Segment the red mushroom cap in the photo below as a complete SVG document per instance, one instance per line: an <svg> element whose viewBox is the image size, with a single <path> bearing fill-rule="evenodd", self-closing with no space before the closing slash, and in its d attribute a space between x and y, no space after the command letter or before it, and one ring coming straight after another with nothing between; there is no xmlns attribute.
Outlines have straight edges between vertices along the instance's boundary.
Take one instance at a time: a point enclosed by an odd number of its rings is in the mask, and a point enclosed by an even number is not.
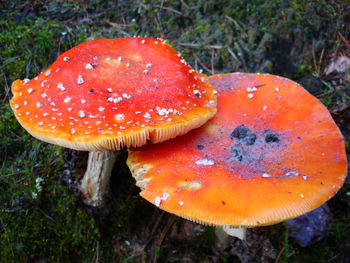
<svg viewBox="0 0 350 263"><path fill-rule="evenodd" d="M142 191L141 196L162 209L194 221L208 224L252 227L252 226L273 224L301 215L319 206L333 196L343 184L347 173L347 164L343 137L325 107L316 99L295 82L281 77L264 74L252 74L235 73L213 76L209 78L218 90L218 110L216 116L202 127L175 139L156 145L147 145L141 148L129 150L128 165Z"/></svg>
<svg viewBox="0 0 350 263"><path fill-rule="evenodd" d="M17 119L26 130L34 136L44 141L79 150L101 150L108 149L117 150L124 146L141 146L149 139L154 142L160 142L184 133L203 124L216 113L216 96L214 92L214 88L205 75L199 73L189 66L182 57L163 40L146 38L121 38L119 39L101 39L83 43L62 54L50 67L32 80L16 80L12 86L13 97L10 103Z"/></svg>

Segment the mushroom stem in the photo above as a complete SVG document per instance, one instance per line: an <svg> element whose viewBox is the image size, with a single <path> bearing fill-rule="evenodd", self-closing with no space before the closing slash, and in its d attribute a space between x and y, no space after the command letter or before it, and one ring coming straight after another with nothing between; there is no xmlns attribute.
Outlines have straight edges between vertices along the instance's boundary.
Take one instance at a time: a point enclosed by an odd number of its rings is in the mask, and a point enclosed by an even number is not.
<svg viewBox="0 0 350 263"><path fill-rule="evenodd" d="M103 205L107 194L109 189L109 181L113 167L117 157L117 153L112 151L95 151L89 153L88 164L87 169L80 183L79 188L83 195L83 202L88 205L98 207Z"/></svg>
<svg viewBox="0 0 350 263"><path fill-rule="evenodd" d="M224 226L222 228L225 233L230 236L236 237L242 240L246 240L246 228L242 227L235 228L235 227Z"/></svg>
<svg viewBox="0 0 350 263"><path fill-rule="evenodd" d="M226 226L222 227L218 226L215 231L216 236L215 243L216 247L223 251L224 250L231 245L231 241L230 237L235 237L241 240L245 241L246 239L246 228L235 228Z"/></svg>

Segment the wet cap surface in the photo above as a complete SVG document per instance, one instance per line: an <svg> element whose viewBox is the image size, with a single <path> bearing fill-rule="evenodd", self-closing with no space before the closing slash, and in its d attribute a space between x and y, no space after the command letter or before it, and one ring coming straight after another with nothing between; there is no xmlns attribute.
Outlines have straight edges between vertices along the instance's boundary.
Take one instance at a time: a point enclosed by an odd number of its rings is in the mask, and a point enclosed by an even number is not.
<svg viewBox="0 0 350 263"><path fill-rule="evenodd" d="M303 214L319 206L333 196L343 184L347 171L347 164L343 137L325 107L316 99L295 82L281 77L264 74L252 74L234 73L209 77L218 92L218 111L215 117L202 127L176 139L156 145L148 145L139 149L129 150L128 164L138 185L142 189L141 196L162 209L197 222L218 225L245 226L249 227L277 223Z"/></svg>
<svg viewBox="0 0 350 263"><path fill-rule="evenodd" d="M79 150L117 150L124 146L141 146L149 139L153 142L160 142L187 132L192 129L200 126L216 113L216 97L213 87L205 75L197 72L187 64L180 54L169 46L166 41L160 39L142 38L121 38L119 39L100 39L83 43L62 54L50 67L33 79L18 80L13 83L12 88L13 97L10 103L17 119L26 130L34 136L44 141Z"/></svg>

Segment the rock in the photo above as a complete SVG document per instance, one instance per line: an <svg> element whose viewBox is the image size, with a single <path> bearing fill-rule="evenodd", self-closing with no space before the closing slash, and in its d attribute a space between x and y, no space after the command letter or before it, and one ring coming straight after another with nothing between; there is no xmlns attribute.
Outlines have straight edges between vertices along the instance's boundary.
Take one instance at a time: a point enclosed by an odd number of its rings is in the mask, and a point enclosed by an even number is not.
<svg viewBox="0 0 350 263"><path fill-rule="evenodd" d="M293 237L300 246L306 247L322 239L327 236L331 228L331 222L332 216L329 208L326 203L318 208L306 214L294 219L289 220L285 222L289 230L289 236Z"/></svg>

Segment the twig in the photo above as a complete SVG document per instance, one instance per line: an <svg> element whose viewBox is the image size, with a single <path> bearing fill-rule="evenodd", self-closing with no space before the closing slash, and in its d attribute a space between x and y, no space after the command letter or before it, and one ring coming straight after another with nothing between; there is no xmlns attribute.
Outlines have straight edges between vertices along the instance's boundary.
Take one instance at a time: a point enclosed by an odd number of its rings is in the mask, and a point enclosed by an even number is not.
<svg viewBox="0 0 350 263"><path fill-rule="evenodd" d="M179 43L179 45L190 47L205 47L215 49L220 49L225 48L221 45L209 45L194 43Z"/></svg>
<svg viewBox="0 0 350 263"><path fill-rule="evenodd" d="M114 23L109 21L106 21L106 23L115 28L120 32L126 36L129 37L130 35L130 34L126 32L123 30L122 30L121 26L129 26L131 25L126 25Z"/></svg>
<svg viewBox="0 0 350 263"><path fill-rule="evenodd" d="M317 64L315 52L314 42L313 40L312 47L312 52L314 64L316 76L319 77L320 72L320 68L324 52L324 48L322 49L320 57L318 62Z"/></svg>
<svg viewBox="0 0 350 263"><path fill-rule="evenodd" d="M91 258L91 263L95 262L96 256L96 250L95 253L93 255L92 260Z"/></svg>
<svg viewBox="0 0 350 263"><path fill-rule="evenodd" d="M350 43L339 31L338 34L341 39L345 44L349 49L350 47Z"/></svg>
<svg viewBox="0 0 350 263"><path fill-rule="evenodd" d="M155 15L154 14L154 19L157 26L160 32L161 39L162 38L164 38L164 34L163 33L162 28ZM159 13L157 15L159 18Z"/></svg>
<svg viewBox="0 0 350 263"><path fill-rule="evenodd" d="M324 53L325 48L323 48L321 52L321 54L319 60L319 66L318 66L320 70L321 66L321 65Z"/></svg>
<svg viewBox="0 0 350 263"><path fill-rule="evenodd" d="M0 171L0 174L2 174L4 169L6 165L6 160L7 160L5 156L3 163L2 161L2 163ZM7 150L6 153L5 153L7 156ZM1 179L3 177L1 176L0 176ZM8 149L4 149L6 150Z"/></svg>
<svg viewBox="0 0 350 263"><path fill-rule="evenodd" d="M156 249L158 249L160 248L163 241L165 237L169 230L175 222L177 218L178 217L172 216L168 219L168 220L167 224L162 231L159 236ZM157 262L157 258L155 254L153 256L153 263L155 263Z"/></svg>
<svg viewBox="0 0 350 263"><path fill-rule="evenodd" d="M10 242L7 231L4 225L2 218L0 217L1 224L4 231L6 235L8 244L10 248L13 260L14 258L15 260L15 258L14 254L13 249Z"/></svg>
<svg viewBox="0 0 350 263"><path fill-rule="evenodd" d="M32 62L32 58L30 58L26 66L26 76L27 78L30 74L30 70Z"/></svg>
<svg viewBox="0 0 350 263"><path fill-rule="evenodd" d="M275 261L275 263L278 263L281 256L286 248L286 246L284 246L280 251Z"/></svg>
<svg viewBox="0 0 350 263"><path fill-rule="evenodd" d="M339 252L338 254L334 256L328 260L326 261L329 262L330 262L337 258L340 254Z"/></svg>
<svg viewBox="0 0 350 263"><path fill-rule="evenodd" d="M120 24L108 21L106 21L106 23L113 27L120 29L127 27L129 27L132 25L128 24Z"/></svg>
<svg viewBox="0 0 350 263"><path fill-rule="evenodd" d="M154 7L158 7L158 8L167 10L175 13L179 15L182 15L182 12L179 11L169 7L165 7L162 5L154 5Z"/></svg>
<svg viewBox="0 0 350 263"><path fill-rule="evenodd" d="M234 23L235 27L239 29L237 30L239 30L241 35L246 38L248 37L247 30L243 28L242 27L237 21L229 16L226 15L225 18Z"/></svg>
<svg viewBox="0 0 350 263"><path fill-rule="evenodd" d="M7 159L8 158L7 151L7 147L5 144L4 149L4 160L3 160L0 172L0 174L3 174L3 171L6 165ZM1 175L0 177L1 179Z"/></svg>
<svg viewBox="0 0 350 263"><path fill-rule="evenodd" d="M35 175L35 174L29 177L30 178L24 177L23 177L13 182L16 184L22 183L24 180L26 184L27 182L32 180L32 179ZM31 184L33 184L32 182Z"/></svg>
<svg viewBox="0 0 350 263"><path fill-rule="evenodd" d="M7 59L3 61L2 60L2 64L0 68L2 70L7 64L15 62L15 60L21 57L22 56L14 56L16 57L12 57Z"/></svg>
<svg viewBox="0 0 350 263"><path fill-rule="evenodd" d="M215 74L214 67L214 54L215 56L214 52L214 48L212 48L211 61L211 72L212 70L211 74L214 75Z"/></svg>
<svg viewBox="0 0 350 263"><path fill-rule="evenodd" d="M99 261L99 249L100 251L99 245L99 241L97 241L96 250L96 261L94 262L98 263Z"/></svg>
<svg viewBox="0 0 350 263"><path fill-rule="evenodd" d="M157 220L152 229L147 241L146 242L144 246L146 247L150 241L153 237L154 234L156 230L159 225L160 222L162 218L165 213L163 210L162 212L159 216Z"/></svg>
<svg viewBox="0 0 350 263"><path fill-rule="evenodd" d="M181 0L180 0L183 5L187 8L189 9L190 8L188 4L187 6L187 3L185 1Z"/></svg>
<svg viewBox="0 0 350 263"><path fill-rule="evenodd" d="M18 135L14 132L11 130L9 130L10 133L16 137L17 138L12 140L15 141L24 141L23 137L22 137Z"/></svg>
<svg viewBox="0 0 350 263"><path fill-rule="evenodd" d="M203 63L201 61L195 53L193 52L192 54L196 61L198 61L198 64L202 66L204 69L210 73L211 73L211 70Z"/></svg>
<svg viewBox="0 0 350 263"><path fill-rule="evenodd" d="M241 64L240 60L239 60L234 52L228 47L227 49L230 54L234 59L235 60L240 64Z"/></svg>
<svg viewBox="0 0 350 263"><path fill-rule="evenodd" d="M236 41L234 44L238 50L239 51L238 55L239 55L242 61L242 63L244 67L245 70L247 70L247 67L243 56L244 54L242 49L238 43Z"/></svg>
<svg viewBox="0 0 350 263"><path fill-rule="evenodd" d="M7 99L9 95L10 91L10 90L6 76L3 70L1 68L2 73L4 77L5 87L5 92L3 100L2 98L2 103L4 103Z"/></svg>
<svg viewBox="0 0 350 263"><path fill-rule="evenodd" d="M16 175L19 175L25 173L22 171L18 171L20 172L10 173L12 174L1 175L0 178L4 178L9 177Z"/></svg>
<svg viewBox="0 0 350 263"><path fill-rule="evenodd" d="M40 212L48 219L54 223L56 223L54 219L43 211L40 207L37 207Z"/></svg>
<svg viewBox="0 0 350 263"><path fill-rule="evenodd" d="M26 180L28 181L30 180L35 176L48 174L52 169L52 167L49 167L44 170L36 172L35 175L33 172L33 175L28 178L26 177L21 178L14 182L16 184L17 184L21 182ZM54 163L52 162L51 161L50 166Z"/></svg>
<svg viewBox="0 0 350 263"><path fill-rule="evenodd" d="M158 240L159 240L158 247L160 247L165 237L169 230L175 222L177 219L178 218L172 215L168 221L167 225L165 227L161 233Z"/></svg>
<svg viewBox="0 0 350 263"><path fill-rule="evenodd" d="M331 94L332 92L333 94L333 90L329 90L329 91L324 92L315 96L318 98Z"/></svg>

